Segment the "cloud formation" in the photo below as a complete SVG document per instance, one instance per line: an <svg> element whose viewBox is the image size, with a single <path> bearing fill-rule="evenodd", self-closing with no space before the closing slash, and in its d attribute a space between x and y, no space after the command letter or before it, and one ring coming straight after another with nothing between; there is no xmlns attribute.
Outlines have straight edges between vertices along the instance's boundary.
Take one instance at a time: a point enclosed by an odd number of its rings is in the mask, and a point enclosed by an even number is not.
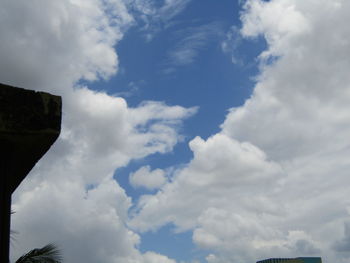
<svg viewBox="0 0 350 263"><path fill-rule="evenodd" d="M191 0L164 0L160 1L146 0L135 0L133 1L127 1L130 7L137 15L138 21L143 25L142 30L145 34L146 40L150 41L155 35L157 33L161 30L168 27L172 24L172 20L187 7Z"/></svg>
<svg viewBox="0 0 350 263"><path fill-rule="evenodd" d="M167 68L163 72L171 72L175 70L175 67L184 66L192 63L198 58L200 51L201 51L208 47L209 43L210 43L220 35L222 30L220 23L214 22L199 26L187 28L186 30L181 30L176 33L180 39L176 44L171 51L168 52L168 58L165 64L166 64Z"/></svg>
<svg viewBox="0 0 350 263"><path fill-rule="evenodd" d="M237 26L232 26L228 31L225 38L222 42L221 44L221 48L223 52L230 55L232 63L240 65L243 65L242 60L239 56L238 51L238 47L240 46L243 39L239 29Z"/></svg>
<svg viewBox="0 0 350 263"><path fill-rule="evenodd" d="M113 47L121 38L125 29L132 24L133 18L127 11L122 1L64 1L48 3L38 0L33 2L19 1L1 1L1 21L0 30L3 35L1 58L1 80L12 85L49 90L62 90L80 79L93 80L100 78L107 78L118 71L118 57ZM108 5L109 11L105 12Z"/></svg>
<svg viewBox="0 0 350 263"><path fill-rule="evenodd" d="M181 138L177 130L182 121L195 113L195 108L171 107L159 102L146 102L134 108L129 107L124 99L93 91L86 86L76 84L82 79L91 81L110 77L118 71L118 57L114 48L125 32L135 21L127 9L133 1L107 0L50 2L37 0L29 3L25 1L1 1L0 16L0 32L2 36L0 51L0 81L12 85L49 91L63 96L64 104L63 128L61 136L51 150L37 165L13 197L14 209L13 228L19 232L18 241L12 246L12 258L16 257L34 247L40 247L49 242L57 242L64 251L65 262L175 262L165 256L152 252L141 253L137 248L141 237L127 226L140 231L153 230L172 222L178 231L193 230L193 241L198 247L210 251L206 260L211 263L239 261L250 262L266 257L322 256L325 262L349 262L349 213L350 209L348 167L350 123L349 108L350 29L347 25L350 3L345 0L298 1L294 0L247 0L241 17L243 23L240 33L246 39L262 36L267 40L267 48L260 56L260 73L252 96L240 107L231 109L219 132L206 139L197 137L189 143L195 157L184 167L177 169L165 185L161 173L144 168L133 175L135 185L161 189L154 195L146 195L141 198L130 221L128 211L132 206L131 200L113 178L114 169L125 165L133 159L170 151ZM156 7L149 1L134 1L144 14L145 24L169 23L168 19L176 16L190 2L173 0ZM209 35L194 32L193 36L184 39L179 45L174 60L182 65L193 61ZM151 174L155 182L150 185L142 179Z"/></svg>
<svg viewBox="0 0 350 263"><path fill-rule="evenodd" d="M157 189L161 187L166 181L165 171L164 171L160 169L151 170L150 166L143 166L133 173L130 174L129 179L130 184L135 188L143 187L149 190Z"/></svg>
<svg viewBox="0 0 350 263"><path fill-rule="evenodd" d="M172 180L153 196L143 196L138 205L138 210L130 224L143 231L154 229L168 223L174 223L178 231L193 229L193 241L200 247L213 252L207 258L207 262L252 262L267 257L322 256L326 262L347 262L349 258L348 243L349 193L348 184L350 118L349 111L350 77L349 73L350 30L346 23L350 7L349 1L300 1L280 0L262 1L245 1L242 17L241 36L248 39L263 36L267 43L267 49L259 55L260 71L252 96L240 107L231 109L219 132L206 140L197 137L189 143L195 157L186 166L175 173ZM157 210L157 219L153 216Z"/></svg>
<svg viewBox="0 0 350 263"><path fill-rule="evenodd" d="M178 128L182 121L195 113L196 108L188 109L178 106L168 106L163 103L149 101L133 108L129 107L124 99L93 91L86 86L77 83L81 80L92 81L109 78L118 71L118 57L114 48L125 32L134 22L124 2L119 0L93 1L67 0L56 2L39 0L31 2L21 1L0 1L0 32L2 39L0 50L0 80L4 83L25 88L51 92L63 97L63 119L61 136L51 149L35 167L13 196L13 208L16 212L12 219L12 227L19 233L11 249L12 258L16 258L23 253L51 242L56 242L63 251L65 263L80 262L175 262L167 257L150 251L143 254L137 248L141 238L125 226L128 217L127 213L132 201L113 178L114 170L125 165L131 160L144 157L150 154L169 152L182 137L178 133Z"/></svg>

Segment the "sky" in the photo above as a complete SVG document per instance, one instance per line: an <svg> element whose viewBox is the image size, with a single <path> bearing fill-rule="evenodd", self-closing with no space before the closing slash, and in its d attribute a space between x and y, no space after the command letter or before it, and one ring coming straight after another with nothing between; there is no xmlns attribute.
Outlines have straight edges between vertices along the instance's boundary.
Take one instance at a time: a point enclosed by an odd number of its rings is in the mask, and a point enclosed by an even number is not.
<svg viewBox="0 0 350 263"><path fill-rule="evenodd" d="M346 0L72 0L51 1L43 0L23 1L0 0L0 83L62 95L63 103L62 130L59 138L46 155L41 159L12 196L12 209L16 212L12 217L11 228L17 232L11 242L11 261L31 249L54 242L62 251L65 263L83 262L90 263L246 263L274 257L321 256L324 262L346 263L350 261L350 105L350 28L348 24L350 2Z"/></svg>

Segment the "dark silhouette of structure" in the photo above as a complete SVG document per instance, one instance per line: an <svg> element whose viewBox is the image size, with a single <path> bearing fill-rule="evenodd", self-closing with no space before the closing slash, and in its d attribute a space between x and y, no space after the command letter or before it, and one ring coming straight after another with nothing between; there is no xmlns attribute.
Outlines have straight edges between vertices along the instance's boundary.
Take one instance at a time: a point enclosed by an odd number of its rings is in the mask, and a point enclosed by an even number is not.
<svg viewBox="0 0 350 263"><path fill-rule="evenodd" d="M300 257L296 258L272 258L259 261L256 262L258 263L322 263L322 261L320 257Z"/></svg>
<svg viewBox="0 0 350 263"><path fill-rule="evenodd" d="M10 225L11 203L11 196L14 191L34 166L39 159L44 155L59 136L61 124L61 111L62 105L61 98L47 93L17 88L2 84L0 84L0 210L0 262L9 262L9 245Z"/></svg>

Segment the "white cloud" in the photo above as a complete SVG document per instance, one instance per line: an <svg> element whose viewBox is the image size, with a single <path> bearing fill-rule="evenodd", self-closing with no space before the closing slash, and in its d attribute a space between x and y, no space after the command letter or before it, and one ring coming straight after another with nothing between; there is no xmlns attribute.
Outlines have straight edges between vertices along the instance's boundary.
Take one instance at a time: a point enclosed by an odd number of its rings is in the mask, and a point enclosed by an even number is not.
<svg viewBox="0 0 350 263"><path fill-rule="evenodd" d="M145 259L144 263L174 263L177 261L168 258L168 257L161 255L157 253L151 252L147 252L143 255Z"/></svg>
<svg viewBox="0 0 350 263"><path fill-rule="evenodd" d="M159 32L160 30L168 27L172 24L172 20L187 7L191 0L164 0L159 2L151 0L129 0L127 1L132 8L137 14L137 17L140 21L143 26L143 30L148 41L152 40L155 34Z"/></svg>
<svg viewBox="0 0 350 263"><path fill-rule="evenodd" d="M194 158L187 168L179 171L175 176L173 182L165 185L156 195L152 196L147 195L142 198L137 209L142 211L131 221L130 225L141 230L154 229L164 224L172 222L176 224L179 230L186 230L197 226L200 215L208 209L215 207L228 206L232 206L236 207L235 202L242 203L251 207L258 212L279 213L266 197L261 196L268 188L270 184L282 176L283 172L279 166L274 163L267 160L265 154L249 143L240 143L224 135L218 134L204 141L198 137L190 142L191 149L194 153ZM254 197L239 194L236 192L245 189L249 189L254 188L255 192ZM255 186L257 179L260 183L260 186Z"/></svg>
<svg viewBox="0 0 350 263"><path fill-rule="evenodd" d="M241 31L243 37L252 38L262 35L267 41L267 50L260 55L261 69L253 94L241 107L231 109L222 126L222 131L206 140L196 138L189 144L195 156L188 166L176 172L172 180L155 195L142 198L131 225L144 231L156 228L168 223L174 223L178 230L194 229L193 240L200 247L213 252L207 258L207 262L250 262L270 257L321 256L325 262L345 262L349 261L348 244L348 226L343 223L349 221L349 157L350 111L348 102L350 98L350 76L347 71L350 66L350 29L346 23L350 9L350 3L344 0L300 1L281 0L259 1L247 1L241 18L243 23ZM273 63L269 62L274 58L279 58Z"/></svg>
<svg viewBox="0 0 350 263"><path fill-rule="evenodd" d="M15 251L11 252L16 256L35 247L40 247L49 242L56 242L62 250L66 262L75 262L82 259L86 262L97 262L101 261L114 262L131 262L138 257L138 252L134 247L139 241L139 236L125 228L123 224L123 218L125 214L125 208L130 207L130 201L126 196L123 190L110 178L106 178L94 189L86 192L82 184L74 176L78 174L71 174L69 182L66 175L64 180L56 180L54 184L47 175L45 181L41 180L35 187L21 192L14 205L16 213L13 217L13 228L18 231L17 241L12 247ZM56 176L64 176L64 174L56 174ZM36 177L35 173L28 176ZM57 172L57 169L52 169L52 172ZM70 172L68 168L63 170Z"/></svg>
<svg viewBox="0 0 350 263"><path fill-rule="evenodd" d="M221 43L221 48L223 52L230 55L232 63L240 65L242 65L242 61L238 53L238 48L241 44L243 38L242 37L239 28L236 26L232 26L228 31L225 38Z"/></svg>
<svg viewBox="0 0 350 263"><path fill-rule="evenodd" d="M160 10L160 14L163 18L164 19L169 20L173 18L184 10L190 2L192 0L165 0L163 5L161 6Z"/></svg>
<svg viewBox="0 0 350 263"><path fill-rule="evenodd" d="M204 50L208 45L210 43L216 39L221 33L221 27L220 23L212 22L213 23L206 24L196 27L192 27L182 31L176 32L182 38L168 54L168 60L166 64L169 68L165 69L170 72L172 68L178 66L182 66L193 63L198 56L200 51Z"/></svg>
<svg viewBox="0 0 350 263"><path fill-rule="evenodd" d="M141 158L153 153L170 151L181 138L176 132L176 128L182 117L187 117L191 114L191 110L187 111L178 107L173 108L163 104L148 102L146 106L130 109L123 99L109 96L103 93L97 93L85 88L80 88L72 92L71 101L66 100L62 132L61 136L49 153L45 155L16 192L13 201L13 207L17 212L13 219L13 228L19 232L18 241L14 246L13 257L17 257L22 253L34 247L38 247L49 242L56 242L62 249L65 256L65 262L74 262L83 258L85 262L143 262L148 260L135 247L139 242L138 235L126 228L125 224L128 219L127 212L132 203L123 190L112 178L115 169L125 165L133 158ZM153 117L146 107L165 113ZM137 119L141 115L145 115L144 119ZM165 256L159 256L161 260Z"/></svg>
<svg viewBox="0 0 350 263"><path fill-rule="evenodd" d="M340 239L335 241L333 245L333 247L342 257L347 258L350 256L350 221L346 221L344 224L344 236Z"/></svg>
<svg viewBox="0 0 350 263"><path fill-rule="evenodd" d="M156 169L151 171L151 170L150 166L143 166L133 173L130 174L129 179L131 185L135 188L143 187L150 190L156 189L161 187L166 181L165 171L161 169Z"/></svg>
<svg viewBox="0 0 350 263"><path fill-rule="evenodd" d="M88 262L149 262L151 258L160 262L175 262L167 257L152 252L142 253L136 248L140 239L138 235L126 227L131 200L113 178L113 174L116 168L126 165L132 159L141 158L154 153L171 151L173 147L182 138L177 132L183 120L195 113L195 109L187 109L177 106L171 107L159 102L147 102L131 109L124 99L108 95L103 92L95 92L76 83L82 79L89 81L108 78L118 71L118 57L113 46L123 37L124 32L133 22L133 18L128 12L124 2L119 0L99 1L49 1L37 0L32 2L22 1L0 1L0 33L2 37L2 43L0 47L0 81L15 86L52 92L63 97L63 115L61 136L46 155L40 161L13 195L13 208L16 212L12 219L12 228L18 231L11 249L12 259L31 249L53 242L58 244L64 255L64 261L68 263L80 261Z"/></svg>
<svg viewBox="0 0 350 263"><path fill-rule="evenodd" d="M94 80L100 77L107 78L116 72L118 68L118 58L113 48L114 44L121 39L124 29L130 25L133 19L127 12L121 1L68 1L50 2L37 0L32 2L22 1L1 1L1 15L0 32L2 33L1 64L0 76L2 81L14 85L35 89L43 89L51 91L64 89L64 87L70 87L71 83L83 78L90 80ZM104 9L107 3L110 7L108 15ZM118 21L110 13L119 13Z"/></svg>
<svg viewBox="0 0 350 263"><path fill-rule="evenodd" d="M243 27L241 31L244 37L257 37L260 33L267 40L268 48L261 56L261 73L252 96L243 106L231 110L222 126L222 131L206 140L197 137L189 143L195 157L185 168L178 170L156 195L149 195L142 197L130 226L145 231L172 222L179 230L194 229L193 240L199 247L213 251L207 258L208 262L252 261L273 256L322 255L325 261L348 262L349 181L348 177L350 120L349 112L350 82L349 67L350 29L347 25L350 3L345 0L323 0L311 1L281 0L261 1L248 1L242 15ZM68 1L52 2L39 0L30 2L0 1L0 32L2 36L0 51L0 78L2 82L27 88L42 89L63 95L65 108L62 135L52 149L35 168L13 198L16 213L13 217L13 228L19 232L12 252L15 257L28 250L53 241L62 246L66 262L174 262L153 252L142 254L135 248L139 242L139 236L125 226L131 201L112 177L115 168L125 165L133 158L140 158L152 153L169 151L181 139L176 130L183 119L193 114L196 110L167 106L161 103L148 102L136 108L129 108L125 100L79 87L72 88L75 82L82 78L89 80L109 77L118 70L118 59L113 47L133 20L121 1ZM280 57L272 64L268 63L270 57Z"/></svg>

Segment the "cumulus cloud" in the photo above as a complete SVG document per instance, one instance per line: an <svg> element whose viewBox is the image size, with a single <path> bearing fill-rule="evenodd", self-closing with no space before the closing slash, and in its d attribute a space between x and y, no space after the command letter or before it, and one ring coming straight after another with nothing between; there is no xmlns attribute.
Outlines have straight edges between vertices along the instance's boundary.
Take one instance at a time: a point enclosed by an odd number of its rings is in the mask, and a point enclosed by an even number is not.
<svg viewBox="0 0 350 263"><path fill-rule="evenodd" d="M146 112L144 107L129 109L123 99L111 97L103 93L96 93L87 89L80 89L76 91L76 107L66 115L61 136L49 153L42 159L16 192L14 198L13 209L17 212L13 219L13 227L19 234L19 242L14 245L14 257L34 246L40 246L48 242L54 241L62 248L67 262L75 262L83 257L85 262L143 262L148 260L135 248L139 243L139 236L125 227L128 217L127 212L131 206L131 200L113 178L113 173L116 168L126 165L132 158L140 158L156 152L165 152L171 150L178 138L174 127L158 124L156 118L148 118L153 124L141 131L139 127L145 124L132 119L133 114ZM163 129L153 129L153 125L161 125ZM163 105L159 106L166 112L169 107ZM171 118L165 118L171 122Z"/></svg>
<svg viewBox="0 0 350 263"><path fill-rule="evenodd" d="M348 221L344 223L344 236L333 244L333 248L340 253L346 258L349 257L350 251L350 221Z"/></svg>
<svg viewBox="0 0 350 263"><path fill-rule="evenodd" d="M79 261L92 262L175 262L167 257L151 252L142 253L136 248L140 239L138 235L126 227L131 200L113 178L115 169L125 165L132 159L139 158L158 152L163 153L172 150L173 146L182 138L178 133L178 128L184 119L194 114L196 109L188 109L178 106L168 106L163 103L149 101L133 108L129 107L124 99L91 90L86 86L79 85L79 80L92 81L109 78L118 71L118 57L114 48L125 32L135 21L123 1L115 0L71 1L67 0L56 2L38 0L29 2L0 0L0 32L2 39L0 50L0 82L25 88L47 91L63 96L63 115L61 136L50 150L35 167L16 191L13 197L13 208L16 212L12 219L12 226L18 233L11 249L12 258L16 258L23 253L35 247L40 247L50 242L56 242L63 251L65 262L70 263Z"/></svg>
<svg viewBox="0 0 350 263"><path fill-rule="evenodd" d="M1 20L0 31L3 36L1 58L1 71L0 76L2 81L13 85L54 91L59 89L62 93L64 88L70 87L71 83L83 78L89 80L95 80L100 77L107 78L116 72L118 68L118 58L113 48L117 41L121 39L124 30L131 25L133 19L126 9L122 1L70 1L48 2L39 0L30 2L24 1L13 2L4 0L1 4ZM110 11L106 12L107 4ZM113 13L119 14L117 18Z"/></svg>
<svg viewBox="0 0 350 263"><path fill-rule="evenodd" d="M190 142L191 149L194 153L194 158L186 169L178 171L172 183L167 184L154 196L144 196L141 200L138 208L142 211L131 221L130 225L142 230L153 229L167 223L174 222L179 230L186 230L197 226L200 215L208 209L225 205L236 207L236 203L243 203L261 212L279 213L273 205L270 204L268 199L258 194L267 190L270 183L283 177L283 172L280 167L276 164L267 160L265 154L257 148L248 143L240 143L224 135L218 134L205 141L198 137ZM247 195L241 195L236 190L251 189L252 186L256 191L254 197ZM256 181L260 181L260 185L256 186ZM204 207L200 204L203 203Z"/></svg>
<svg viewBox="0 0 350 263"><path fill-rule="evenodd" d="M346 23L350 7L350 3L344 0L300 1L280 0L260 1L246 1L241 16L242 23L241 34L244 38L265 37L268 48L260 54L260 72L252 96L241 106L230 110L220 132L205 140L196 137L189 145L195 156L185 167L174 173L173 179L154 195L141 198L131 225L144 231L156 228L168 223L174 223L178 231L193 229L193 240L199 247L214 252L207 256L207 262L250 262L269 257L322 256L325 261L348 262L349 253L338 253L347 249L347 226L344 234L343 226L349 219L349 180L348 176L350 120L349 110L350 78L349 74L350 30ZM153 215L157 210L157 218Z"/></svg>
<svg viewBox="0 0 350 263"><path fill-rule="evenodd" d="M143 262L148 263L174 263L177 261L168 258L168 257L165 256L157 253L151 252L146 252L144 255L145 261Z"/></svg>
<svg viewBox="0 0 350 263"><path fill-rule="evenodd" d="M241 107L231 109L219 133L205 140L198 137L189 142L195 157L184 167L177 170L155 195L144 195L139 202L129 223L128 212L132 201L113 178L114 170L128 163L131 159L143 157L153 153L170 151L181 138L176 131L182 120L194 114L196 109L187 109L176 106L170 107L160 102L146 102L135 108L129 108L125 100L75 85L79 79L95 80L113 75L118 71L118 57L113 48L134 20L122 1L21 1L3 1L0 10L0 32L2 36L0 51L0 78L2 82L26 88L46 90L64 96L64 110L62 135L52 149L40 162L13 196L14 205L13 228L19 232L12 250L12 256L17 257L24 252L52 241L63 247L66 262L175 262L167 257L152 252L140 253L136 248L140 241L139 236L125 225L141 231L155 229L172 222L178 231L193 229L193 242L199 247L211 251L207 258L208 262L252 261L273 256L282 257L321 255L325 261L348 262L349 183L348 179L350 119L349 113L350 79L349 73L350 29L347 25L350 3L345 0L298 1L294 0L247 1L242 16L242 37L249 38L263 36L267 42L267 49L260 55L261 69L253 94ZM182 10L188 1L166 1L164 5L178 8L163 8L169 11ZM146 17L153 12L150 5Z"/></svg>
<svg viewBox="0 0 350 263"><path fill-rule="evenodd" d="M150 166L143 166L133 173L130 174L129 179L131 185L136 188L141 187L143 187L150 190L156 189L161 187L166 181L165 171L161 169L156 169L151 171L151 170Z"/></svg>

